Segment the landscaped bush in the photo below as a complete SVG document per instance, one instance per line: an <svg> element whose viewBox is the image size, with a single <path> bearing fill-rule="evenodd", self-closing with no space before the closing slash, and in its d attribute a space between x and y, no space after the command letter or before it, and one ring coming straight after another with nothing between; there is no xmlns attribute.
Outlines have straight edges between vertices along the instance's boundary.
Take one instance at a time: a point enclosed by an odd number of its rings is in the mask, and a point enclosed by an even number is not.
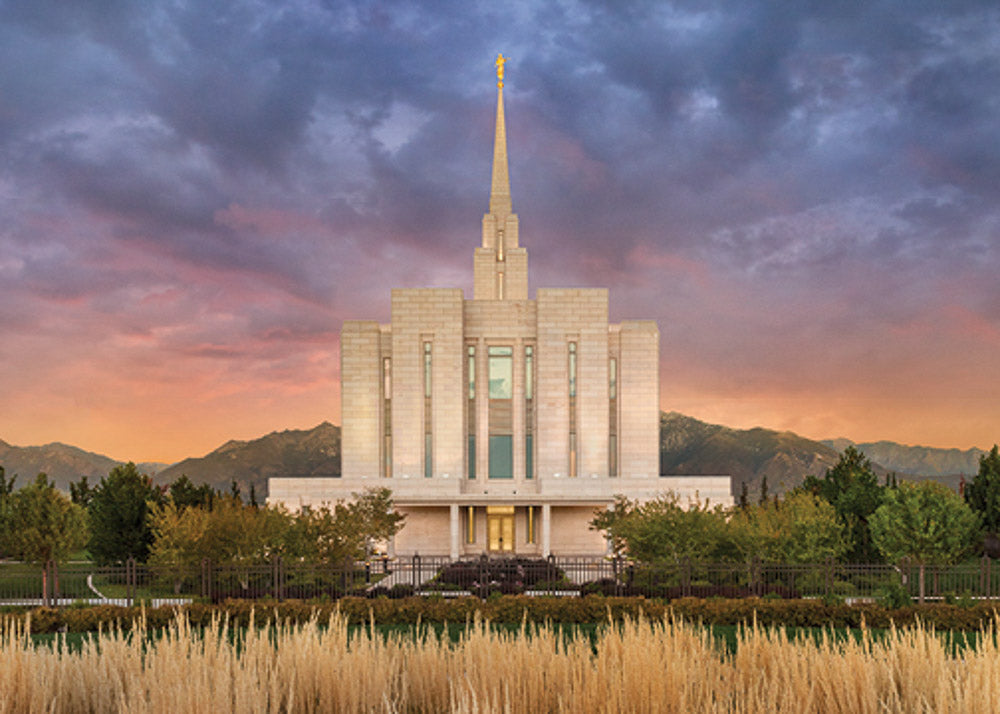
<svg viewBox="0 0 1000 714"><path fill-rule="evenodd" d="M467 590L480 597L485 597L493 593L514 594L538 588L540 582L549 585L558 584L562 590L572 587L562 570L546 559L512 558L482 558L458 561L441 568L432 580L421 586L426 590L439 590L456 589Z"/></svg>
<svg viewBox="0 0 1000 714"><path fill-rule="evenodd" d="M647 585L638 585L609 578L586 582L580 588L581 595L595 594L609 596L655 597L670 600L684 597L705 598L739 598L755 596L789 599L800 598L801 592L778 584L761 585L753 589L745 585L728 585L699 582L686 586L676 584L668 585L662 584L654 588Z"/></svg>
<svg viewBox="0 0 1000 714"><path fill-rule="evenodd" d="M876 604L849 605L836 601L757 598L725 599L680 598L670 602L633 597L590 595L579 597L533 597L513 595L492 597L484 601L474 597L403 597L395 600L388 597L345 597L335 602L231 600L217 605L196 603L179 609L193 626L208 626L214 618L225 617L235 626L246 626L253 619L258 623L288 622L304 623L315 617L324 622L337 610L353 624L405 625L418 623L464 623L478 616L495 623L518 624L522 622L584 623L617 622L641 616L654 620L675 615L692 622L717 625L734 625L745 623L807 627L859 627L863 624L876 629L920 623L940 629L973 631L996 621L996 603L980 601L970 606L934 604L889 608ZM3 618L30 619L32 632L83 632L107 629L115 623L128 630L134 621L144 618L148 628L165 627L179 610L174 607L147 609L107 606L84 608L42 608L7 613Z"/></svg>

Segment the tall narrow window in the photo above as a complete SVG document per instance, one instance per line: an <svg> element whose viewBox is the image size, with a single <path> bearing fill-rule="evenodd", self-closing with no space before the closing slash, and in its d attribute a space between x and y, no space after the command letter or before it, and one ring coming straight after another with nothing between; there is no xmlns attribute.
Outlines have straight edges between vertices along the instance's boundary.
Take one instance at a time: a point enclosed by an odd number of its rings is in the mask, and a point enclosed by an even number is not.
<svg viewBox="0 0 1000 714"><path fill-rule="evenodd" d="M467 371L468 375L467 404L468 411L467 434L467 448L468 478L472 480L476 478L476 387L476 347L470 344L467 348Z"/></svg>
<svg viewBox="0 0 1000 714"><path fill-rule="evenodd" d="M576 396L577 366L577 342L569 342L569 360L568 364L569 380L569 395L571 398Z"/></svg>
<svg viewBox="0 0 1000 714"><path fill-rule="evenodd" d="M513 351L511 347L489 347L489 399L511 399L513 390L513 371L512 359Z"/></svg>
<svg viewBox="0 0 1000 714"><path fill-rule="evenodd" d="M534 420L533 397L533 346L529 345L525 347L525 384L524 388L525 400L524 428L525 436L525 479L533 479L533 424Z"/></svg>
<svg viewBox="0 0 1000 714"><path fill-rule="evenodd" d="M618 473L618 448L617 437L618 415L617 383L618 379L617 368L617 360L614 356L609 361L609 426L608 453L609 459L608 468L610 477L616 477Z"/></svg>
<svg viewBox="0 0 1000 714"><path fill-rule="evenodd" d="M466 543L471 544L475 543L475 506L468 506L467 510L466 525Z"/></svg>
<svg viewBox="0 0 1000 714"><path fill-rule="evenodd" d="M504 272L498 272L497 275L498 278L497 283L497 297L500 301L504 299Z"/></svg>
<svg viewBox="0 0 1000 714"><path fill-rule="evenodd" d="M575 341L568 344L568 380L569 402L569 452L568 456L569 466L569 477L576 477L578 470L577 425L577 406L576 402L577 388L577 344Z"/></svg>
<svg viewBox="0 0 1000 714"><path fill-rule="evenodd" d="M430 342L423 342L424 362L424 394L425 398L430 398L432 394L432 350Z"/></svg>
<svg viewBox="0 0 1000 714"><path fill-rule="evenodd" d="M490 346L488 350L489 441L488 448L489 478L509 479L513 477L513 421L512 417L513 389L513 348L508 346Z"/></svg>
<svg viewBox="0 0 1000 714"><path fill-rule="evenodd" d="M391 378L391 360L388 356L383 361L383 373L382 377L383 385L383 465L382 476L389 479L392 475L392 444L391 395L392 391Z"/></svg>
<svg viewBox="0 0 1000 714"><path fill-rule="evenodd" d="M526 542L530 544L536 543L534 513L534 506L526 506Z"/></svg>
<svg viewBox="0 0 1000 714"><path fill-rule="evenodd" d="M432 347L431 342L423 342L424 382L424 477L429 478L433 476L432 423Z"/></svg>
<svg viewBox="0 0 1000 714"><path fill-rule="evenodd" d="M470 345L468 348L468 400L475 400L476 371L475 358L475 346Z"/></svg>

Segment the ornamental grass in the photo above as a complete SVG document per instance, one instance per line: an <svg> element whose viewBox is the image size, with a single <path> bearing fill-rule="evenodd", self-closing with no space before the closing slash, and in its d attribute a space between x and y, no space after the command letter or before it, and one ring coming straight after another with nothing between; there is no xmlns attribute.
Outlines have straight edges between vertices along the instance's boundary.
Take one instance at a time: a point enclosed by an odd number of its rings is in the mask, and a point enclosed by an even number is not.
<svg viewBox="0 0 1000 714"><path fill-rule="evenodd" d="M660 620L634 619L604 627L594 639L553 625L522 624L519 632L496 630L477 618L469 622L457 643L417 625L410 633L381 633L374 628L349 629L347 619L338 613L325 622L285 623L267 627L231 627L225 618L215 618L207 628L194 628L180 615L166 628L152 633L142 621L86 637L81 644L70 648L62 636L49 644L34 644L29 625L10 618L0 628L0 713L68 712L188 713L251 712L466 712L470 713L615 712L939 712L993 712L1000 697L1000 656L994 624L978 637L974 646L954 647L941 635L923 626L893 629L876 638L863 627L860 637L789 638L784 631L751 624L739 630L735 652L716 643L707 628L669 617Z"/></svg>

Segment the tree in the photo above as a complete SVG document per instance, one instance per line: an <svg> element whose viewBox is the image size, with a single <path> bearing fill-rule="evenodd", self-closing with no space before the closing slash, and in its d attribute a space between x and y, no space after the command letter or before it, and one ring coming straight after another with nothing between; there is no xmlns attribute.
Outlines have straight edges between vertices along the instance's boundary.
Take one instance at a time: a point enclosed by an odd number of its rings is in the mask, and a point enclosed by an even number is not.
<svg viewBox="0 0 1000 714"><path fill-rule="evenodd" d="M13 489L17 476L15 475L7 479L4 467L0 465L0 556L5 555L3 540L4 516L8 501Z"/></svg>
<svg viewBox="0 0 1000 714"><path fill-rule="evenodd" d="M209 509L213 507L216 493L209 484L203 484L197 487L186 475L182 475L171 484L168 489L169 497L177 508L182 509L192 506L203 507Z"/></svg>
<svg viewBox="0 0 1000 714"><path fill-rule="evenodd" d="M150 517L154 539L149 562L161 568L178 564L195 565L203 559L240 565L265 562L277 555L312 561L339 561L365 557L373 541L391 538L402 526L403 516L394 513L390 489L368 489L351 502L304 509L293 515L280 507L252 507L229 495L218 498L212 510L193 507L181 509L171 501L154 509Z"/></svg>
<svg viewBox="0 0 1000 714"><path fill-rule="evenodd" d="M980 516L984 529L988 536L996 537L1000 532L1000 452L995 444L990 452L981 456L978 473L972 481L966 485L964 492L965 500L974 511Z"/></svg>
<svg viewBox="0 0 1000 714"><path fill-rule="evenodd" d="M758 558L775 562L814 563L841 557L848 547L846 528L837 516L834 507L823 499L809 492L797 490L789 493L780 501L772 501L745 509L739 509L734 512L730 521L733 541L744 559Z"/></svg>
<svg viewBox="0 0 1000 714"><path fill-rule="evenodd" d="M885 501L871 517L870 524L873 541L883 555L891 562L899 562L905 558L921 563L957 562L971 550L980 532L980 519L959 496L942 484L932 481L924 481L917 484L903 483L885 493Z"/></svg>
<svg viewBox="0 0 1000 714"><path fill-rule="evenodd" d="M153 535L149 521L149 513L153 505L162 502L162 493L152 482L149 476L140 474L133 462L115 468L93 490L88 508L91 534L89 550L97 564L119 563L132 558L145 562L153 541Z"/></svg>
<svg viewBox="0 0 1000 714"><path fill-rule="evenodd" d="M747 509L749 506L749 500L748 485L746 480L741 482L741 492L738 501L738 507L743 510Z"/></svg>
<svg viewBox="0 0 1000 714"><path fill-rule="evenodd" d="M732 545L728 530L725 511L720 507L709 508L707 504L692 500L685 509L674 492L669 492L657 498L640 504L618 495L612 510L596 512L590 524L590 529L604 531L618 552L623 552L640 561L672 560L704 560L727 559L732 556Z"/></svg>
<svg viewBox="0 0 1000 714"><path fill-rule="evenodd" d="M604 532L606 539L610 542L612 551L617 555L624 555L627 549L627 544L625 538L625 521L638 505L619 493L615 497L612 507L605 509L595 509L593 518L589 524L589 529Z"/></svg>
<svg viewBox="0 0 1000 714"><path fill-rule="evenodd" d="M882 503L885 490L880 484L869 459L853 446L848 446L841 456L837 464L827 471L822 479L812 476L806 477L803 488L827 500L834 508L838 517L848 530L849 547L843 558L856 562L877 562L881 556L873 543L869 527L869 518Z"/></svg>
<svg viewBox="0 0 1000 714"><path fill-rule="evenodd" d="M95 489L89 485L88 478L85 474L76 482L69 483L71 501L76 504L81 506L87 508L93 495Z"/></svg>
<svg viewBox="0 0 1000 714"><path fill-rule="evenodd" d="M332 562L361 559L370 555L374 542L388 540L402 527L404 517L394 511L390 490L386 488L376 488L353 494L353 502L338 502L331 507L326 505L302 509L294 516L284 543L287 555L307 560L318 560Z"/></svg>
<svg viewBox="0 0 1000 714"><path fill-rule="evenodd" d="M85 511L60 493L48 480L46 474L40 473L33 482L7 497L0 527L0 537L4 551L16 558L38 564L65 559L68 555L84 546L87 540L87 524Z"/></svg>
<svg viewBox="0 0 1000 714"><path fill-rule="evenodd" d="M3 466L0 466L0 507L3 504L13 491L14 484L17 478L16 474L12 476L8 479L5 474L5 470Z"/></svg>
<svg viewBox="0 0 1000 714"><path fill-rule="evenodd" d="M185 575L194 571L203 558L207 556L204 551L204 539L210 516L210 510L194 507L179 508L172 500L168 499L165 503L153 507L149 514L149 524L153 537L153 541L147 562L160 578L172 583L175 592L180 592Z"/></svg>

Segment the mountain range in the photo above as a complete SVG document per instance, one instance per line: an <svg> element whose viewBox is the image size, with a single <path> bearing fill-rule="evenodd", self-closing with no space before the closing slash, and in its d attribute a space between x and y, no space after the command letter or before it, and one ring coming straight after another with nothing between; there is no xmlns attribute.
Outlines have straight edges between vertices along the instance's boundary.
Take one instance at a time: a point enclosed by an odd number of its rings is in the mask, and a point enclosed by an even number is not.
<svg viewBox="0 0 1000 714"><path fill-rule="evenodd" d="M787 431L756 428L742 430L708 423L675 412L661 413L661 473L676 475L732 475L734 494L739 494L744 481L750 493L757 493L765 477L771 494L797 486L807 474L820 475L836 463L842 450L852 444L871 459L876 472L882 476L892 471L907 479L935 478L955 488L962 475L967 479L977 472L981 449L961 450L902 445L892 442L855 443L845 439L814 441ZM340 427L324 422L312 429L278 431L250 441L229 441L205 456L187 459L171 465L150 463L136 464L142 472L150 474L156 483L167 484L186 474L196 484L206 483L217 489L228 490L235 479L245 497L252 485L259 499L265 497L267 479L272 476L340 476ZM37 473L45 472L60 489L68 490L68 484L85 475L93 485L120 463L106 456L58 443L41 446L17 447L0 441L0 464L9 476L19 474L17 486L22 486Z"/></svg>
<svg viewBox="0 0 1000 714"><path fill-rule="evenodd" d="M340 427L324 422L310 430L290 430L275 432L251 441L230 441L203 457L185 459L158 472L154 477L155 483L168 484L185 474L196 484L207 483L216 489L228 490L235 479L246 497L252 484L257 495L263 497L267 492L267 478L278 476L340 476Z"/></svg>

